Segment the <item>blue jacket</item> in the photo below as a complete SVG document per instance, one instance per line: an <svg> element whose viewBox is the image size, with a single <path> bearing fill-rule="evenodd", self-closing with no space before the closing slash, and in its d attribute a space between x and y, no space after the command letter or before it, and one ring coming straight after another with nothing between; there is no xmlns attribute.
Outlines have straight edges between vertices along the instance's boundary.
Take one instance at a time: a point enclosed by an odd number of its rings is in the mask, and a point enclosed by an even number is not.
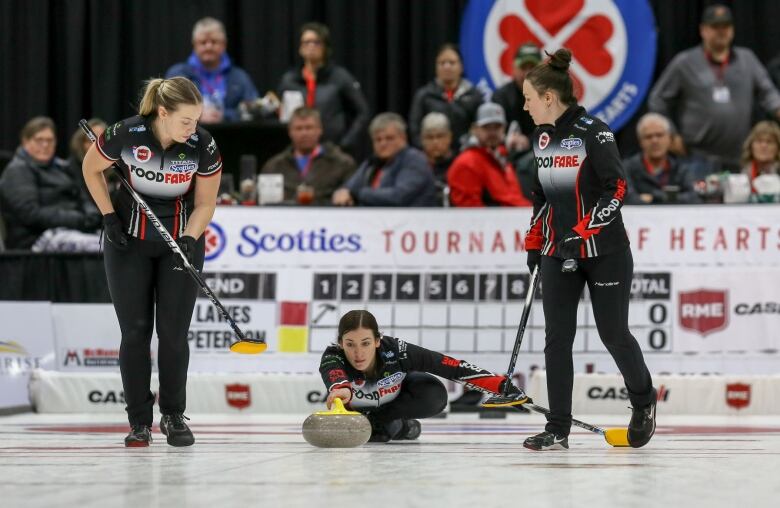
<svg viewBox="0 0 780 508"><path fill-rule="evenodd" d="M376 189L371 187L371 182L377 169L382 163L373 156L362 163L356 172L347 182L345 186L349 191L358 206L404 206L415 207L436 206L436 191L432 172L429 168L424 154L418 149L408 146L402 150L388 163L382 167L383 172L379 185Z"/></svg>
<svg viewBox="0 0 780 508"><path fill-rule="evenodd" d="M256 88L248 74L242 69L234 65L225 53L219 71L224 77L225 82L224 101L224 121L236 121L240 119L238 108L240 102L254 100L259 96ZM194 82L203 93L203 88L199 71L192 63L194 59L191 56L188 61L175 64L167 70L165 77L183 76Z"/></svg>

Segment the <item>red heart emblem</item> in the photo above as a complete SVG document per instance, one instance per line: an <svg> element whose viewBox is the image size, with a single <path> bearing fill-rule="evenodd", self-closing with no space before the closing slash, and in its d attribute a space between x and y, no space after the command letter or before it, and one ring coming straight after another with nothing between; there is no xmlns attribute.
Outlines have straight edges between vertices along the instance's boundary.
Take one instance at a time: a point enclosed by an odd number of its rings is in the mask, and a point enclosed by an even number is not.
<svg viewBox="0 0 780 508"><path fill-rule="evenodd" d="M526 7L535 20L547 33L543 34L536 34L516 14L508 14L499 23L499 35L506 44L506 48L500 56L500 67L507 76L512 74L514 56L518 48L523 44L530 41L541 47L545 45L544 41L555 35L571 22L580 22L575 19L583 8L584 0L561 0L551 9L549 0L525 0ZM562 45L571 50L578 64L593 76L602 76L608 73L615 62L605 45L612 36L614 31L613 23L604 15L594 15L586 19ZM575 94L579 100L583 95L582 80L572 72L571 74L575 84Z"/></svg>

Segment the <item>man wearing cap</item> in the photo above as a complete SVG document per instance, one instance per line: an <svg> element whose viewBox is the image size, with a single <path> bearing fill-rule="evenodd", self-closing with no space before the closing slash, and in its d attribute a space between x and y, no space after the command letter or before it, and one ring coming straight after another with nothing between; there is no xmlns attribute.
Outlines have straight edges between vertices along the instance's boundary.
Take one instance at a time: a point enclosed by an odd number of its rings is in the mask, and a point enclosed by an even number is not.
<svg viewBox="0 0 780 508"><path fill-rule="evenodd" d="M450 189L450 201L453 206L462 207L507 206L531 206L531 202L524 197L512 166L508 161L506 148L503 144L506 124L506 117L503 108L495 103L489 102L481 105L478 110L476 124L473 130L478 144L466 148L454 161L448 172L448 182Z"/></svg>
<svg viewBox="0 0 780 508"><path fill-rule="evenodd" d="M515 55L513 69L513 79L495 91L491 100L503 107L510 125L510 134L507 140L507 146L513 159L531 149L529 139L535 128L533 121L528 112L524 110L525 100L522 91L523 82L527 73L542 61L540 48L532 42L527 42L519 47Z"/></svg>
<svg viewBox="0 0 780 508"><path fill-rule="evenodd" d="M648 102L650 111L661 113L672 121L682 139L677 148L688 153L694 161L695 177L702 178L709 172L721 170L738 171L741 145L751 129L751 116L756 101L765 110L780 118L780 94L771 81L766 70L750 49L733 46L734 30L732 13L726 5L713 5L705 8L700 26L701 45L678 54L665 70L651 91Z"/></svg>

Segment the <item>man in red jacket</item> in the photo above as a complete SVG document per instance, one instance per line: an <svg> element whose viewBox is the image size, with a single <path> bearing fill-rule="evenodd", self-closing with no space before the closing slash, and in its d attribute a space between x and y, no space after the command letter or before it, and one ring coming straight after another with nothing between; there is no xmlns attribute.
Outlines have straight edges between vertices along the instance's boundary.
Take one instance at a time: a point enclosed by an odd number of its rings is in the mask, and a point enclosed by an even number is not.
<svg viewBox="0 0 780 508"><path fill-rule="evenodd" d="M524 197L513 168L507 157L507 151L504 142L506 122L505 112L500 105L493 103L484 103L478 108L476 125L473 131L476 137L477 144L467 146L459 156L455 159L448 172L448 182L450 189L450 200L452 205L458 207L508 206L531 206L531 202Z"/></svg>

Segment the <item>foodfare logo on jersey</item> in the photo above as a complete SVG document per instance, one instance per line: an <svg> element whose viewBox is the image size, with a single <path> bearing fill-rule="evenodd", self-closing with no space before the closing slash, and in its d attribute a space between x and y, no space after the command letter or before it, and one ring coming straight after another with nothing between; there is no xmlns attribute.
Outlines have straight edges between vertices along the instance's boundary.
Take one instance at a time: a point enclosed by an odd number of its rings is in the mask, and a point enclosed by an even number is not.
<svg viewBox="0 0 780 508"><path fill-rule="evenodd" d="M728 321L728 290L721 290L698 289L693 291L679 292L679 304L678 311L681 328L696 332L703 336L713 333L726 328Z"/></svg>
<svg viewBox="0 0 780 508"><path fill-rule="evenodd" d="M467 77L482 88L496 88L511 80L514 57L518 47L527 42L533 42L544 50L552 52L562 47L572 50L573 58L570 68L579 102L613 129L618 129L627 122L639 106L648 90L653 72L656 50L656 37L654 17L647 0L563 0L553 3L543 0L471 0L465 9L461 27L460 42Z"/></svg>

